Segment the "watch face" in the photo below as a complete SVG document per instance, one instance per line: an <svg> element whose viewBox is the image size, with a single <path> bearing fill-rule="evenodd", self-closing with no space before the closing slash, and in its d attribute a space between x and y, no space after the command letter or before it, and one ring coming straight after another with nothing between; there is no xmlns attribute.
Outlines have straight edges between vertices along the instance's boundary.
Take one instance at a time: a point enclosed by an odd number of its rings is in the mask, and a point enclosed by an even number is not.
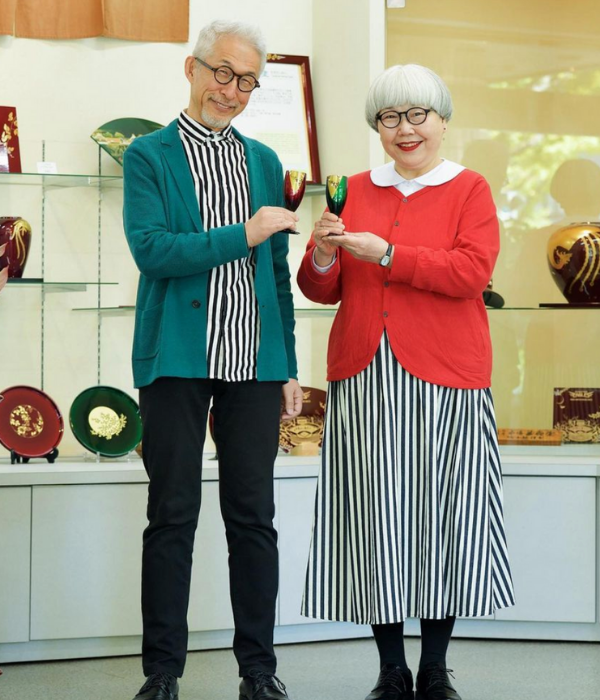
<svg viewBox="0 0 600 700"><path fill-rule="evenodd" d="M52 399L41 390L28 386L20 385L7 388L0 393L0 442L6 449L11 450L22 457L31 458L47 456L60 443L64 430L63 418L58 407Z"/></svg>
<svg viewBox="0 0 600 700"><path fill-rule="evenodd" d="M118 457L126 455L138 445L142 436L142 424L138 403L122 390L107 386L95 386L87 389L80 393L72 403L69 416L71 428L77 440L90 452L107 457Z"/></svg>
<svg viewBox="0 0 600 700"><path fill-rule="evenodd" d="M383 266L387 266L388 265L390 261L393 248L392 244L389 244L385 254L383 256L379 261L379 265Z"/></svg>

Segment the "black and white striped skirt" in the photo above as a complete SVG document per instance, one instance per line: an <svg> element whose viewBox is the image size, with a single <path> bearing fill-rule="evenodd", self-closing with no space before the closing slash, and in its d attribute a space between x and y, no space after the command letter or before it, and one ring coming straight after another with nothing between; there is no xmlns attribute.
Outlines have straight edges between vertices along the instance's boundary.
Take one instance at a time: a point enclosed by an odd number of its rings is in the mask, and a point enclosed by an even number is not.
<svg viewBox="0 0 600 700"><path fill-rule="evenodd" d="M368 368L352 378L329 383L322 463L318 486L313 531L302 611L308 617L365 624L399 623L408 617L439 619L449 616L478 617L515 604L503 522L501 470L492 397L489 389L457 389L434 385L410 375L395 359L385 333L376 355Z"/></svg>

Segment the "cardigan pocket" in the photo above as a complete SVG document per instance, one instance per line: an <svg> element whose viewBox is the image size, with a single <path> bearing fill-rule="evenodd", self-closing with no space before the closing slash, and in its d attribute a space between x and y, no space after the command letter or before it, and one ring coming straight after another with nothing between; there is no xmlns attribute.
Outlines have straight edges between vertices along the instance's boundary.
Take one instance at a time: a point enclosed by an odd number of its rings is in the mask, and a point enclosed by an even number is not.
<svg viewBox="0 0 600 700"><path fill-rule="evenodd" d="M133 360L148 359L154 357L159 353L160 341L164 303L143 311L139 314L136 320L134 337L133 356Z"/></svg>

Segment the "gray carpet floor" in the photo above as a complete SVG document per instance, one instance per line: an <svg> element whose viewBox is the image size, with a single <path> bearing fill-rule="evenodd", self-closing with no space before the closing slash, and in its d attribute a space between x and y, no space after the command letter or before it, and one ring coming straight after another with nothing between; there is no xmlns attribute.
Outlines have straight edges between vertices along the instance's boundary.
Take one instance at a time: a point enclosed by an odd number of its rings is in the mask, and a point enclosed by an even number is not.
<svg viewBox="0 0 600 700"><path fill-rule="evenodd" d="M454 640L451 645L448 662L456 677L454 684L464 700L600 700L600 644L463 640ZM4 664L0 678L0 699L5 700L132 700L142 682L139 656L78 661L44 662L20 664ZM279 662L278 675L287 686L292 700L364 700L378 676L378 659L373 640L352 640L348 641L278 646L277 651ZM190 652L184 677L180 683L180 700L238 700L236 665L231 651ZM406 644L409 663L414 669L418 665L419 639L409 638Z"/></svg>

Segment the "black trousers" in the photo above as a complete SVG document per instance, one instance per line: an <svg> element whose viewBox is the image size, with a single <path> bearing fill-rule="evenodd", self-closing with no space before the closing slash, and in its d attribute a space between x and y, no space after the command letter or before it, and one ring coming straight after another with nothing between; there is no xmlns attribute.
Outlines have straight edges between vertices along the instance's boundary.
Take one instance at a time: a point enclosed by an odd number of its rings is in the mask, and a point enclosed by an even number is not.
<svg viewBox="0 0 600 700"><path fill-rule="evenodd" d="M180 677L184 671L188 636L187 620L194 539L201 503L202 458L208 412L212 399L219 466L220 506L225 525L229 554L230 590L235 628L233 647L242 676L252 668L275 673L276 660L273 649L273 633L278 582L277 534L273 526L274 508L273 466L277 452L281 394L281 382L226 382L218 380L163 377L140 390L140 405L143 422L143 451L145 467L150 479L147 516L149 523L144 532L142 568L143 666L145 676L162 671Z"/></svg>

